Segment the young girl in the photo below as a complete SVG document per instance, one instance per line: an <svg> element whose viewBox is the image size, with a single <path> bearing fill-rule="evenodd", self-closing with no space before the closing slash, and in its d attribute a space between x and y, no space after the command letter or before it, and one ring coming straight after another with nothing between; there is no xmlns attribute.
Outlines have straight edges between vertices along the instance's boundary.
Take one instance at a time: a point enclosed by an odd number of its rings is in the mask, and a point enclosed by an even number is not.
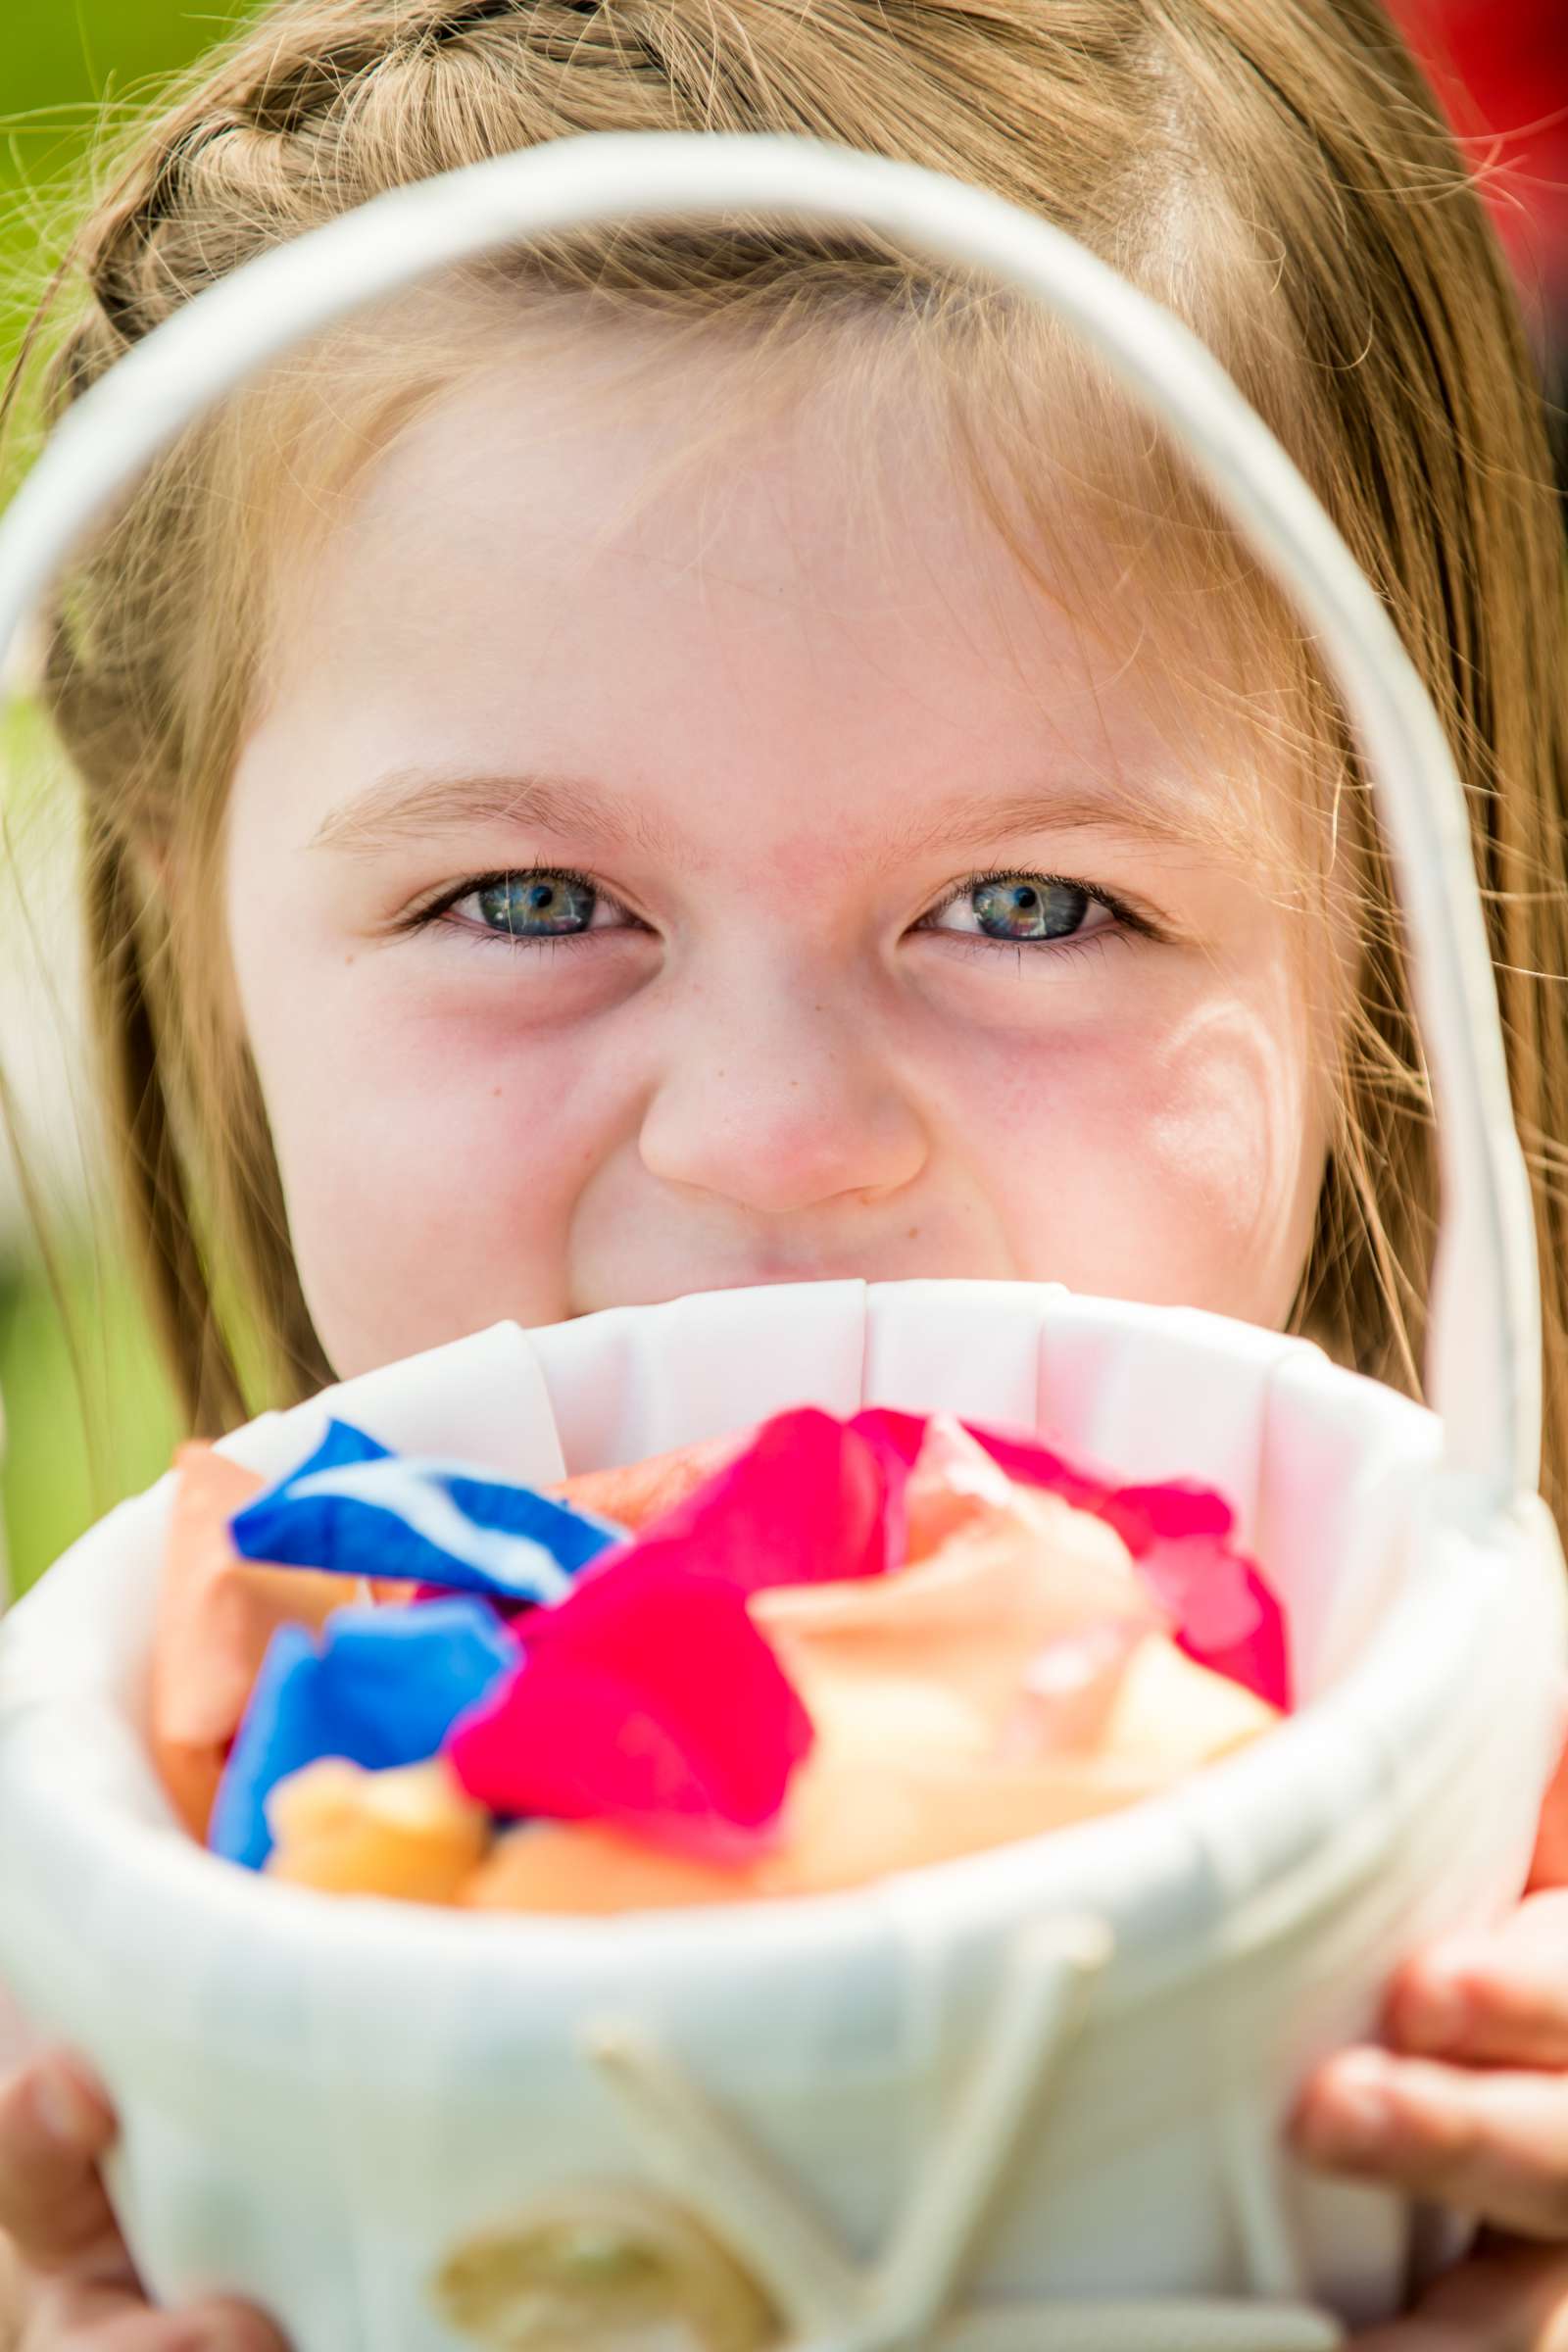
<svg viewBox="0 0 1568 2352"><path fill-rule="evenodd" d="M624 232L466 271L283 368L187 439L76 568L52 614L47 692L85 791L87 932L135 1234L193 1427L243 1417L232 1331L260 1335L269 1402L512 1315L527 1324L712 1287L851 1275L1033 1277L1299 1327L1377 1377L1414 1384L1437 1201L1432 1135L1389 883L1356 767L1309 646L1171 456L1054 333L872 243L759 225L740 233ZM1563 548L1536 396L1503 270L1449 140L1375 0L294 0L262 15L140 141L75 253L83 292L52 362L57 410L217 274L392 185L573 130L694 127L807 132L948 170L1058 220L1193 321L1298 458L1397 615L1466 772L1547 1281L1548 1493L1568 1495L1568 1235L1554 1171L1568 1125L1568 1044L1549 977L1568 968L1568 674ZM1395 1988L1387 2052L1348 2053L1309 2088L1298 2129L1306 2154L1466 2206L1535 2244L1491 2243L1377 2352L1568 2341L1568 1920L1546 1892L1495 1937L1426 1956ZM21 2250L27 2352L164 2352L274 2341L255 2314L156 2315L142 2305L94 2174L114 2125L86 2078L59 2057L0 2096L0 2218Z"/></svg>

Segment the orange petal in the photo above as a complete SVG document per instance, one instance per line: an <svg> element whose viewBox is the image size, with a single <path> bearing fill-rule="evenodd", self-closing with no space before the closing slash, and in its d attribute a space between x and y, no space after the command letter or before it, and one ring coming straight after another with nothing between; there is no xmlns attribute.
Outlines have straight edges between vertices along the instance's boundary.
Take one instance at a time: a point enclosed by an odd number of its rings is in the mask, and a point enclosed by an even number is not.
<svg viewBox="0 0 1568 2352"><path fill-rule="evenodd" d="M988 1721L997 1740L1012 1720L1029 1661L1054 1642L1090 1625L1123 1621L1142 1634L1160 1624L1158 1608L1119 1538L1104 1522L1049 1494L1013 1489L1006 1507L988 1507L956 1528L928 1559L888 1577L763 1592L750 1605L814 1718L819 1674L937 1683Z"/></svg>
<svg viewBox="0 0 1568 2352"><path fill-rule="evenodd" d="M906 1563L919 1562L932 1554L952 1536L977 1519L1009 1508L1013 1491L1010 1479L956 1418L938 1414L928 1424L905 1492Z"/></svg>
<svg viewBox="0 0 1568 2352"><path fill-rule="evenodd" d="M1100 1758L1060 1760L1022 1766L920 1763L827 1753L805 1768L792 1794L778 1849L742 1868L706 1867L594 1825L542 1825L508 1834L466 1885L459 1901L476 1909L603 1916L630 1912L846 1891L893 1874L1019 1839L1122 1807L1155 1791L1161 1781L1148 1767Z"/></svg>
<svg viewBox="0 0 1568 2352"><path fill-rule="evenodd" d="M1279 1717L1250 1693L1188 1660L1163 1635L1150 1635L1138 1644L1097 1749L1020 1757L984 1750L979 1725L941 1684L819 1682L812 1695L819 1744L793 1784L777 1845L742 1869L703 1866L597 1825L542 1825L504 1836L459 1898L471 1908L594 1915L831 1892L1081 1823L1135 1804L1273 1727Z"/></svg>
<svg viewBox="0 0 1568 2352"><path fill-rule="evenodd" d="M541 1824L505 1834L457 1897L464 1906L481 1910L596 1915L731 1901L753 1892L752 1866L733 1870L701 1863L595 1824L562 1826Z"/></svg>
<svg viewBox="0 0 1568 2352"><path fill-rule="evenodd" d="M555 1491L578 1507L636 1530L674 1507L744 1450L756 1432L749 1429L701 1441L675 1450L626 1465L581 1473L563 1482Z"/></svg>
<svg viewBox="0 0 1568 2352"><path fill-rule="evenodd" d="M272 1635L284 1623L319 1629L328 1615L357 1596L341 1578L255 1564L239 1558L228 1536L227 1522L266 1483L204 1444L180 1447L151 1666L151 1748L168 1795L192 1835L203 1840L225 1758Z"/></svg>
<svg viewBox="0 0 1568 2352"><path fill-rule="evenodd" d="M1186 1775L1230 1753L1278 1723L1277 1714L1248 1691L1190 1661L1164 1635L1145 1637L1132 1651L1097 1744L1081 1751L1034 1754L967 1753L935 1738L922 1710L911 1707L903 1730L887 1708L877 1720L818 1709L819 1746L797 1780L780 1850L763 1865L771 1891L815 1891L987 1849L1101 1816L1158 1793Z"/></svg>
<svg viewBox="0 0 1568 2352"><path fill-rule="evenodd" d="M341 1758L325 1758L289 1777L274 1789L267 1807L276 1841L265 1867L269 1876L320 1890L435 1903L451 1903L479 1863L490 1838L489 1815L464 1795L441 1760L372 1773Z"/></svg>
<svg viewBox="0 0 1568 2352"><path fill-rule="evenodd" d="M1163 1637L1147 1641L1134 1652L1101 1736L1102 1749L1134 1766L1151 1768L1165 1783L1234 1751L1281 1723L1281 1713L1245 1687L1195 1662Z"/></svg>
<svg viewBox="0 0 1568 2352"><path fill-rule="evenodd" d="M1162 1782L1148 1767L1102 1755L1044 1758L1025 1762L906 1757L885 1764L874 1777L864 1757L824 1755L815 1785L803 1788L800 1832L777 1862L778 1891L803 1892L844 1887L1021 1840L1111 1812L1156 1792Z"/></svg>

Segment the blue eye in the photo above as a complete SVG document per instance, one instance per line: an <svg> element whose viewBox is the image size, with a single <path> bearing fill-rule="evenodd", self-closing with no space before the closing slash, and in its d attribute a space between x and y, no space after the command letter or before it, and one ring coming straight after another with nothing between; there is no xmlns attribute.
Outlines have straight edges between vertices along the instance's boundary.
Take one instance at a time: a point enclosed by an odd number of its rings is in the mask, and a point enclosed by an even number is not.
<svg viewBox="0 0 1568 2352"><path fill-rule="evenodd" d="M1041 875L991 876L970 883L926 918L926 928L1016 945L1049 944L1095 933L1116 922L1112 908L1084 886Z"/></svg>
<svg viewBox="0 0 1568 2352"><path fill-rule="evenodd" d="M1081 928L1091 904L1086 891L1063 883L1023 880L1002 880L983 883L971 891L970 898L979 929L987 936L1003 940L1055 939L1070 936Z"/></svg>
<svg viewBox="0 0 1568 2352"><path fill-rule="evenodd" d="M600 905L599 895L588 884L569 875L537 871L503 875L471 893L477 919L490 930L518 939L539 940L581 934L593 926Z"/></svg>

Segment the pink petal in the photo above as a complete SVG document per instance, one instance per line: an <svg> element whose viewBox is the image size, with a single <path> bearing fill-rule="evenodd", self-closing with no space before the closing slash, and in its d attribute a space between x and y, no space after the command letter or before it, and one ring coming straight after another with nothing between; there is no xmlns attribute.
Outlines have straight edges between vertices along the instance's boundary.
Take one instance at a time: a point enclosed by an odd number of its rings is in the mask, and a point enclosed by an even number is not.
<svg viewBox="0 0 1568 2352"><path fill-rule="evenodd" d="M908 1480L924 1442L927 1418L884 1408L866 1408L858 1413L847 1426L870 1449L881 1467L885 1490L884 1528L884 1565L889 1572L905 1565L908 1549L905 1495Z"/></svg>
<svg viewBox="0 0 1568 2352"><path fill-rule="evenodd" d="M1057 1454L1029 1438L994 1432L966 1423L968 1429L1002 1469L1021 1484L1044 1488L1058 1494L1075 1507L1099 1512L1112 1490L1109 1484L1076 1469Z"/></svg>
<svg viewBox="0 0 1568 2352"><path fill-rule="evenodd" d="M1123 1537L1135 1558L1160 1541L1175 1541L1193 1537L1228 1538L1235 1525L1235 1513L1220 1494L1189 1482L1172 1482L1155 1486L1118 1488L1109 1497L1103 1514Z"/></svg>
<svg viewBox="0 0 1568 2352"><path fill-rule="evenodd" d="M1073 1466L1035 1440L964 1424L999 1466L1017 1481L1056 1493L1076 1507L1095 1512L1114 1528L1175 1620L1178 1644L1196 1662L1230 1678L1284 1712L1293 1704L1288 1622L1282 1604L1260 1570L1227 1542L1236 1522L1233 1510L1220 1494L1190 1481L1122 1488ZM906 1452L918 1424L912 1416L883 1416L901 1424L898 1441Z"/></svg>
<svg viewBox="0 0 1568 2352"><path fill-rule="evenodd" d="M923 1446L929 1417L879 1407L861 1409L847 1425L868 1443L891 1470L901 1465L906 1474L911 1469Z"/></svg>
<svg viewBox="0 0 1568 2352"><path fill-rule="evenodd" d="M918 1456L907 1474L901 1499L906 1526L902 1564L906 1567L932 1557L955 1536L981 1523L1013 1516L1019 1487L961 1423L942 1414L928 1420Z"/></svg>
<svg viewBox="0 0 1568 2352"><path fill-rule="evenodd" d="M618 1561L663 1551L689 1573L717 1578L738 1592L881 1574L889 1566L887 1513L890 1468L884 1455L854 1427L812 1407L779 1415L763 1426L748 1449L672 1509L650 1523L631 1544L610 1555L583 1579L584 1586L615 1572Z"/></svg>
<svg viewBox="0 0 1568 2352"><path fill-rule="evenodd" d="M811 1723L766 1641L751 1622L742 1590L708 1575L683 1573L672 1561L626 1552L619 1570L586 1577L564 1602L529 1619L526 1661L513 1678L455 1727L446 1751L467 1793L503 1815L610 1820L651 1838L713 1859L737 1859L764 1844L778 1818L793 1771L812 1745Z"/></svg>
<svg viewBox="0 0 1568 2352"><path fill-rule="evenodd" d="M1137 1564L1176 1619L1178 1645L1196 1662L1240 1684L1284 1713L1293 1703L1288 1625L1282 1604L1255 1565L1216 1538L1199 1535L1175 1540L1157 1540Z"/></svg>

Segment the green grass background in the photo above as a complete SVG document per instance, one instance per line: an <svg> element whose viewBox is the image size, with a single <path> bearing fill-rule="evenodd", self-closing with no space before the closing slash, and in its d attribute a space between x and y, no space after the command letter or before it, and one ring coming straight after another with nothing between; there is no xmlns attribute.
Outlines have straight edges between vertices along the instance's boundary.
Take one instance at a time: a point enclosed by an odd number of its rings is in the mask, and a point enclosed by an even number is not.
<svg viewBox="0 0 1568 2352"><path fill-rule="evenodd" d="M35 1255L12 1252L0 1259L0 1382L8 1432L1 1490L13 1587L24 1589L103 1508L155 1478L167 1462L175 1421L125 1268L112 1245L70 1227L61 1237L54 1284ZM154 94L160 79L220 39L236 12L179 5L176 0L9 0L0 23L0 368L5 367L73 216L72 190L80 185L97 128ZM3 774L9 821L18 802L60 790L39 759L31 730L10 727Z"/></svg>

